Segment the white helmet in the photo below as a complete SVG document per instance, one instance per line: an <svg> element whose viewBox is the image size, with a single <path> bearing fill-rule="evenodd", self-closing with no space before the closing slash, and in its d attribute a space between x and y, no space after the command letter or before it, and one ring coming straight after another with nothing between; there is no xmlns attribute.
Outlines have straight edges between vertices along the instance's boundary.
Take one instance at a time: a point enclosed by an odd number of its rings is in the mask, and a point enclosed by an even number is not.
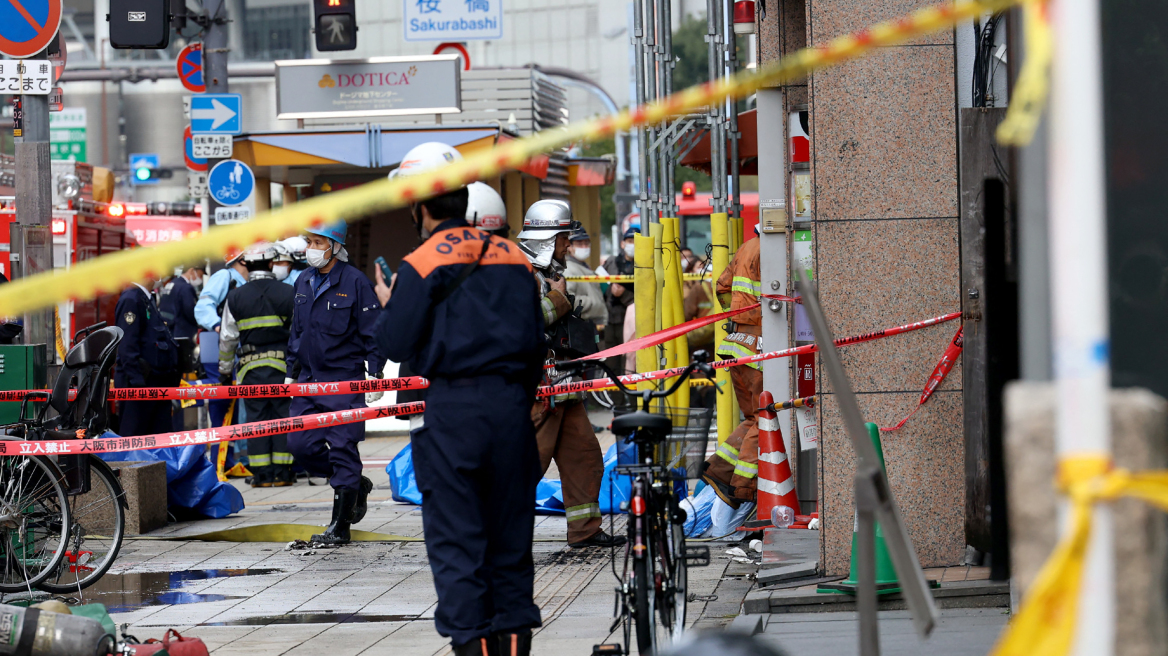
<svg viewBox="0 0 1168 656"><path fill-rule="evenodd" d="M466 221L473 226L485 231L494 231L507 227L506 208L503 199L491 186L481 182L474 182L467 186L469 194L466 217Z"/></svg>
<svg viewBox="0 0 1168 656"><path fill-rule="evenodd" d="M292 261L299 262L303 262L306 258L307 242L302 236L292 236L277 243L288 253Z"/></svg>
<svg viewBox="0 0 1168 656"><path fill-rule="evenodd" d="M446 165L462 160L462 156L455 148L440 142L426 142L414 147L408 151L397 168L389 174L390 178L411 176L432 171ZM464 184L451 188L450 191L463 188Z"/></svg>
<svg viewBox="0 0 1168 656"><path fill-rule="evenodd" d="M521 251L526 255L533 266L538 269L546 269L553 266L553 258L557 234L565 233L569 234L582 226L578 221L573 220L570 205L562 200L541 200L532 204L525 216L522 230L518 236Z"/></svg>
<svg viewBox="0 0 1168 656"><path fill-rule="evenodd" d="M244 251L241 258L244 263L262 262L269 262L274 260L277 255L277 250L274 244L267 242L261 242L251 246Z"/></svg>

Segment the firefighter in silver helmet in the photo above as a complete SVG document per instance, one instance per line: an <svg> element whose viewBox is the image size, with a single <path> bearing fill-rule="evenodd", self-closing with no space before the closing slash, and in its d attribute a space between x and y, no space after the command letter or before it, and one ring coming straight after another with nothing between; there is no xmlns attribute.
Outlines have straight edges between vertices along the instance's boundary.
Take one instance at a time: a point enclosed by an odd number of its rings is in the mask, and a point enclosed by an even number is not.
<svg viewBox="0 0 1168 656"><path fill-rule="evenodd" d="M574 394L536 400L532 410L542 469L545 473L554 458L560 471L568 529L568 542L571 547L609 547L625 543L624 536L611 536L602 530L599 497L604 465L600 446L580 396ZM574 299L568 292L563 274L571 233L580 228L579 222L573 220L570 205L563 200L541 200L533 204L525 215L522 232L518 236L520 247L534 267L540 288L542 311L553 359L570 359L596 352L595 328L579 316Z"/></svg>

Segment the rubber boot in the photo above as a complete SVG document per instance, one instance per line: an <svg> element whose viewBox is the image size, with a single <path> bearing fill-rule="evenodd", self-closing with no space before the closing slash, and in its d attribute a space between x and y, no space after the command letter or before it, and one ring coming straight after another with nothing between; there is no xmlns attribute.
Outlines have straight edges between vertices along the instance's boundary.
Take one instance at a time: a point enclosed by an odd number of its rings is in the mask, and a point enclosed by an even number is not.
<svg viewBox="0 0 1168 656"><path fill-rule="evenodd" d="M532 633L530 629L522 631L496 634L491 637L496 641L498 652L497 656L529 656L532 642Z"/></svg>
<svg viewBox="0 0 1168 656"><path fill-rule="evenodd" d="M356 504L353 513L351 521L352 525L358 523L363 519L367 512L368 506L367 500L369 494L373 488L373 483L369 478L362 476Z"/></svg>
<svg viewBox="0 0 1168 656"><path fill-rule="evenodd" d="M453 647L454 656L499 656L499 651L496 649L497 641L492 638L482 638L475 640Z"/></svg>
<svg viewBox="0 0 1168 656"><path fill-rule="evenodd" d="M275 472L272 478L272 487L284 487L294 485L294 475L290 467L283 465L273 465Z"/></svg>
<svg viewBox="0 0 1168 656"><path fill-rule="evenodd" d="M334 490L334 502L331 521L325 532L321 534L314 534L311 538L311 542L329 545L338 545L347 544L351 541L350 524L350 518L357 500L358 493L353 490Z"/></svg>
<svg viewBox="0 0 1168 656"><path fill-rule="evenodd" d="M272 487L273 483L272 474L273 474L271 466L256 466L251 468L252 474L250 485L254 488L265 488Z"/></svg>

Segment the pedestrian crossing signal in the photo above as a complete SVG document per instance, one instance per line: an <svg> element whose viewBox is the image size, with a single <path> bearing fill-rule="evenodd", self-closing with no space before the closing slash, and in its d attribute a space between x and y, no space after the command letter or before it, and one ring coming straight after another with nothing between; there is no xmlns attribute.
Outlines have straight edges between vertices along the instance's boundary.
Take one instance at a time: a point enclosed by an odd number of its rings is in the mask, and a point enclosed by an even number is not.
<svg viewBox="0 0 1168 656"><path fill-rule="evenodd" d="M355 49L357 44L356 35L357 27L355 17L355 8L353 0L314 0L315 24L314 30L316 49L322 52L351 50Z"/></svg>

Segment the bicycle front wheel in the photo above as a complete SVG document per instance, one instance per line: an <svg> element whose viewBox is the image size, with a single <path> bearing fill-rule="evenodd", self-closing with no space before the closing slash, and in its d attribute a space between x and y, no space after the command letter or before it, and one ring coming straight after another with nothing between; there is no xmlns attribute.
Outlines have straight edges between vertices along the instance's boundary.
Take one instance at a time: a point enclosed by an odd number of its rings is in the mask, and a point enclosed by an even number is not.
<svg viewBox="0 0 1168 656"><path fill-rule="evenodd" d="M89 492L70 496L69 502L72 513L72 525L64 558L53 572L36 587L56 595L80 591L94 584L110 569L120 550L125 530L124 491L114 470L98 457L90 456L91 487Z"/></svg>
<svg viewBox="0 0 1168 656"><path fill-rule="evenodd" d="M11 593L31 590L56 570L65 555L70 524L70 509L60 470L48 459L42 457L0 456L0 592Z"/></svg>

